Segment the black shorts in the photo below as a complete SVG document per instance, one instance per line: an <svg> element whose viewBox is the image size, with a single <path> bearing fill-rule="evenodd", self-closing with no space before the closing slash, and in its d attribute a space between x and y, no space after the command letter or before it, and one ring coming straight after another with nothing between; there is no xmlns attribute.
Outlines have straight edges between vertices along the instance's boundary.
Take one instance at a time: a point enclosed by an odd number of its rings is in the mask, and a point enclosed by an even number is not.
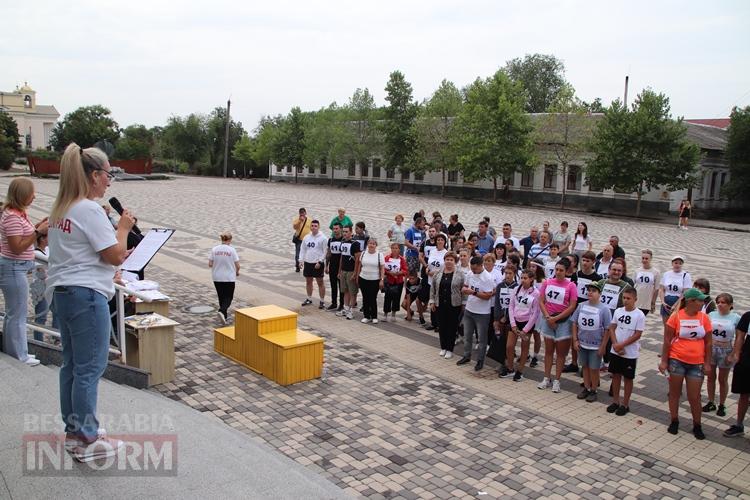
<svg viewBox="0 0 750 500"><path fill-rule="evenodd" d="M743 352L734 368L731 386L731 392L735 394L750 394L750 355L747 355Z"/></svg>
<svg viewBox="0 0 750 500"><path fill-rule="evenodd" d="M312 263L304 262L303 275L305 277L322 278L324 274L325 265L321 263ZM314 268L318 264L320 265L319 269Z"/></svg>
<svg viewBox="0 0 750 500"><path fill-rule="evenodd" d="M419 300L424 304L426 304L429 302L430 294L430 285L426 283L426 279L425 282L422 286L418 295Z"/></svg>
<svg viewBox="0 0 750 500"><path fill-rule="evenodd" d="M650 310L651 309L645 309L639 308L641 312L643 312L646 317L649 314Z"/></svg>
<svg viewBox="0 0 750 500"><path fill-rule="evenodd" d="M636 359L625 358L610 352L609 357L609 367L608 369L609 373L622 375L625 379L633 380L635 376L637 361Z"/></svg>

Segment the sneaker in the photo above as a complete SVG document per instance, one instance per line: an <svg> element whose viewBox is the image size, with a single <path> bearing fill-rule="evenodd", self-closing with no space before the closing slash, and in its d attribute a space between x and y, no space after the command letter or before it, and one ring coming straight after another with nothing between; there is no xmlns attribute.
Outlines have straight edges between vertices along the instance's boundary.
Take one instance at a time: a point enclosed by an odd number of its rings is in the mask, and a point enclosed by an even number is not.
<svg viewBox="0 0 750 500"><path fill-rule="evenodd" d="M622 405L621 404L617 410L616 409L615 415L619 416L623 416L627 414L629 411L629 407Z"/></svg>
<svg viewBox="0 0 750 500"><path fill-rule="evenodd" d="M426 322L424 318L425 317L420 316L419 319L419 323L420 325L424 325Z"/></svg>
<svg viewBox="0 0 750 500"><path fill-rule="evenodd" d="M347 320L352 320L353 318L353 313L350 309L349 311L346 311L345 316Z"/></svg>
<svg viewBox="0 0 750 500"><path fill-rule="evenodd" d="M361 323L366 324L371 322L372 321L368 318L362 318L361 321ZM352 319L348 316L347 314L347 319Z"/></svg>
<svg viewBox="0 0 750 500"><path fill-rule="evenodd" d="M578 371L578 365L576 364L571 364L573 363L566 365L563 370L563 373L577 373Z"/></svg>
<svg viewBox="0 0 750 500"><path fill-rule="evenodd" d="M609 413L615 413L619 408L620 407L619 403L612 402L608 407L607 405L606 411Z"/></svg>
<svg viewBox="0 0 750 500"><path fill-rule="evenodd" d="M373 318L371 322L373 323L371 324L378 324L379 322L380 321L376 318Z"/></svg>
<svg viewBox="0 0 750 500"><path fill-rule="evenodd" d="M719 403L716 415L722 417L726 416L726 409L725 405Z"/></svg>
<svg viewBox="0 0 750 500"><path fill-rule="evenodd" d="M446 353L446 350L443 349L439 351L439 356L444 357Z"/></svg>
<svg viewBox="0 0 750 500"><path fill-rule="evenodd" d="M552 382L546 377L544 377L542 381L538 384L537 388L541 390L543 390L552 386Z"/></svg>
<svg viewBox="0 0 750 500"><path fill-rule="evenodd" d="M508 369L507 367L503 366L501 370L499 372L499 378L508 378L514 376L515 372Z"/></svg>
<svg viewBox="0 0 750 500"><path fill-rule="evenodd" d="M458 365L463 365L469 363L471 360L471 358L466 356L464 356L455 363Z"/></svg>
<svg viewBox="0 0 750 500"><path fill-rule="evenodd" d="M598 399L598 395L596 390L592 390L591 392L590 390L588 395L585 399L585 401L589 403L596 402Z"/></svg>
<svg viewBox="0 0 750 500"><path fill-rule="evenodd" d="M536 356L533 356L530 362L529 366L532 368L536 367L538 364L538 360Z"/></svg>
<svg viewBox="0 0 750 500"><path fill-rule="evenodd" d="M322 310L325 309L325 305L323 301L320 301L319 306L318 308Z"/></svg>
<svg viewBox="0 0 750 500"><path fill-rule="evenodd" d="M334 314L338 317L344 317L346 315L346 311L342 310L344 309L340 309Z"/></svg>
<svg viewBox="0 0 750 500"><path fill-rule="evenodd" d="M717 408L713 401L709 401L706 405L702 407L702 411L705 412L711 412L716 410Z"/></svg>
<svg viewBox="0 0 750 500"><path fill-rule="evenodd" d="M453 352L451 351L447 351L445 355L445 359L451 359L453 356Z"/></svg>
<svg viewBox="0 0 750 500"><path fill-rule="evenodd" d="M337 304L334 303L330 305L325 309L329 311L337 310L338 308Z"/></svg>
<svg viewBox="0 0 750 500"><path fill-rule="evenodd" d="M111 457L115 455L119 449L123 447L124 443L120 440L104 437L100 437L95 441L87 445L81 443L79 446L75 447L72 453L74 459L80 462L87 462L98 459Z"/></svg>
<svg viewBox="0 0 750 500"><path fill-rule="evenodd" d="M722 433L726 437L735 437L739 436L744 435L744 426L737 425L735 424L736 425L731 425L727 430Z"/></svg>
<svg viewBox="0 0 750 500"><path fill-rule="evenodd" d="M577 395L577 399L582 400L587 398L590 392L588 389L585 388Z"/></svg>
<svg viewBox="0 0 750 500"><path fill-rule="evenodd" d="M28 357L24 363L25 365L30 366L36 366L40 364L40 361L37 359L36 358Z"/></svg>
<svg viewBox="0 0 750 500"><path fill-rule="evenodd" d="M706 437L704 433L700 424L693 426L693 433L696 439L699 440L704 440Z"/></svg>
<svg viewBox="0 0 750 500"><path fill-rule="evenodd" d="M84 443L77 437L71 436L66 434L64 442L64 449L68 452L72 454L76 447L80 446ZM97 432L97 439L106 438L107 434L105 429L99 428Z"/></svg>
<svg viewBox="0 0 750 500"><path fill-rule="evenodd" d="M226 317L224 313L220 311L217 311L217 313L221 322L224 324L226 324Z"/></svg>
<svg viewBox="0 0 750 500"><path fill-rule="evenodd" d="M667 431L671 434L675 435L678 433L679 427L679 420L675 420L670 423L670 424Z"/></svg>
<svg viewBox="0 0 750 500"><path fill-rule="evenodd" d="M311 304L313 303L311 299L307 298L301 304L302 306L306 306Z"/></svg>
<svg viewBox="0 0 750 500"><path fill-rule="evenodd" d="M560 393L561 390L560 385L560 381L557 379L552 381L552 392L555 393Z"/></svg>
<svg viewBox="0 0 750 500"><path fill-rule="evenodd" d="M518 371L516 371L513 377L513 382L518 382L522 381L524 377L523 376L522 372Z"/></svg>

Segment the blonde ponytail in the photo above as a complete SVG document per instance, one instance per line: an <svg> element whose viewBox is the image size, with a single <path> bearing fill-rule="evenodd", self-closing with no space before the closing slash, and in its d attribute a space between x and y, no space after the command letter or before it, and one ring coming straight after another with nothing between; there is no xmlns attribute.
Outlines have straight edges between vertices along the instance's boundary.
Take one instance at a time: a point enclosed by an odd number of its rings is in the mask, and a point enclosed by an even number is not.
<svg viewBox="0 0 750 500"><path fill-rule="evenodd" d="M61 160L60 175L58 193L49 218L52 225L63 219L72 205L87 197L90 187L90 173L102 168L108 161L107 154L96 148L90 148L84 149L72 142L65 150Z"/></svg>

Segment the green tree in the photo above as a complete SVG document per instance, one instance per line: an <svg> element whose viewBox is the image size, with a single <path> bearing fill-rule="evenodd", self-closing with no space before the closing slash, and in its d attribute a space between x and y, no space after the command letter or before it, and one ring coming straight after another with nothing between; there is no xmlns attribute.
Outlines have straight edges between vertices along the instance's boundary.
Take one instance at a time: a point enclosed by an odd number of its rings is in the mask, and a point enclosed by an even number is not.
<svg viewBox="0 0 750 500"><path fill-rule="evenodd" d="M725 155L730 167L730 180L722 189L724 195L731 196L744 196L750 189L750 106L743 108L734 107L730 116L730 124L728 132L728 141Z"/></svg>
<svg viewBox="0 0 750 500"><path fill-rule="evenodd" d="M466 88L464 104L454 122L451 134L451 146L455 149L456 161L466 180L471 181L489 179L493 180L493 201L497 201L497 177L509 178L518 171L528 171L534 167L534 144L532 138L533 127L528 116L524 110L524 94L521 85L510 80L503 70L499 70L491 77L484 80L478 79Z"/></svg>
<svg viewBox="0 0 750 500"><path fill-rule="evenodd" d="M582 156L588 148L588 142L595 127L595 119L589 115L586 105L576 98L572 87L566 86L558 95L556 100L550 107L550 112L538 118L537 125L537 142L547 154L553 158L562 178L562 188L560 208L565 209L568 170L571 162L583 160Z"/></svg>
<svg viewBox="0 0 750 500"><path fill-rule="evenodd" d="M216 107L209 116L206 122L206 130L209 156L210 172L212 175L223 176L223 171L226 133L226 108L222 107ZM241 139L245 132L241 123L231 119L229 129L229 145L230 157L227 162L229 173L241 166L241 162L231 157L231 151L233 151L234 145Z"/></svg>
<svg viewBox="0 0 750 500"><path fill-rule="evenodd" d="M647 89L637 96L630 113L618 99L607 109L592 138L591 147L594 156L587 164L585 168L589 184L602 188L613 189L621 193L637 193L636 216L640 216L641 195L655 188L664 188L672 191L693 186L697 182L696 167L700 159L700 151L697 145L688 141L686 137L686 129L681 118L675 120L671 118L669 100L665 95Z"/></svg>
<svg viewBox="0 0 750 500"><path fill-rule="evenodd" d="M304 139L304 151L303 155L304 165L313 166L323 162L331 168L331 182L333 185L335 167L341 164L343 159L352 154L351 147L355 142L352 124L347 121L347 112L334 103L310 115L306 123Z"/></svg>
<svg viewBox="0 0 750 500"><path fill-rule="evenodd" d="M410 161L414 156L414 150L415 142L413 126L417 114L418 106L413 100L411 85L400 71L395 71L390 74L389 80L385 88L387 93L386 98L388 105L385 109L385 119L382 126L383 132L385 165L387 169L399 169L401 173L400 179L399 192L403 191L404 175L409 172Z"/></svg>
<svg viewBox="0 0 750 500"><path fill-rule="evenodd" d="M454 151L450 143L450 136L452 121L460 112L463 101L459 89L451 82L444 79L428 101L421 108L415 123L415 131L417 147L419 154L420 164L425 171L440 170L442 174L441 196L445 196L446 178L446 171L455 161Z"/></svg>
<svg viewBox="0 0 750 500"><path fill-rule="evenodd" d="M299 107L293 107L290 112L283 121L277 135L274 145L273 157L283 165L293 166L294 170L295 183L298 183L298 174L304 166L305 132L305 117Z"/></svg>
<svg viewBox="0 0 750 500"><path fill-rule="evenodd" d="M274 156L274 152L278 149L276 145L284 119L280 114L276 116L263 116L258 125L254 131L255 135L252 139L253 151L253 159L257 165L265 165L270 169L271 162L277 160Z"/></svg>
<svg viewBox="0 0 750 500"><path fill-rule="evenodd" d="M110 110L100 105L94 105L79 108L65 116L63 120L57 123L51 132L50 144L56 151L63 151L72 141L84 148L91 147L100 140L105 140L111 143L116 143L120 136L118 125L112 118Z"/></svg>
<svg viewBox="0 0 750 500"><path fill-rule="evenodd" d="M190 169L194 168L196 163L207 154L208 144L206 129L206 117L193 113L186 117L171 117L168 122L163 131L163 140L165 149L168 151L176 158L187 163Z"/></svg>
<svg viewBox="0 0 750 500"><path fill-rule="evenodd" d="M232 157L243 164L243 178L247 178L247 163L254 163L254 150L252 141L246 133L235 144L232 153Z"/></svg>
<svg viewBox="0 0 750 500"><path fill-rule="evenodd" d="M522 58L516 58L506 63L505 70L508 75L513 81L521 83L526 93L525 110L530 113L539 113L546 112L555 101L559 93L567 84L564 74L565 70L564 63L553 55L537 54L528 54Z"/></svg>
<svg viewBox="0 0 750 500"><path fill-rule="evenodd" d="M16 122L10 115L4 112L0 111L0 169L5 170L10 169L16 157L21 149L20 140L20 136Z"/></svg>
<svg viewBox="0 0 750 500"><path fill-rule="evenodd" d="M134 159L145 159L151 157L155 142L154 136L151 130L140 124L127 126L122 132L122 137L116 142L114 158L119 159L127 160Z"/></svg>
<svg viewBox="0 0 750 500"><path fill-rule="evenodd" d="M604 113L606 109L602 102L601 98L597 97L592 101L590 103L585 101L581 101L582 107L586 109L590 113Z"/></svg>
<svg viewBox="0 0 750 500"><path fill-rule="evenodd" d="M367 88L363 89L358 88L350 98L348 103L344 110L349 122L350 133L345 136L350 139L349 148L352 156L360 166L359 187L363 187L362 165L369 162L371 158L377 151L377 135L376 118L377 108L372 95Z"/></svg>

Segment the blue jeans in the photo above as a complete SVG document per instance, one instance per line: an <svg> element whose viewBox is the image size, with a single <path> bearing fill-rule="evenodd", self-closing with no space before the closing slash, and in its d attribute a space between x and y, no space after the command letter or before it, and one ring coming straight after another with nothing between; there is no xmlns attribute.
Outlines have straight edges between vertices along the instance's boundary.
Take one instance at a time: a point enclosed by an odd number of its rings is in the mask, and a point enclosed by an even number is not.
<svg viewBox="0 0 750 500"><path fill-rule="evenodd" d="M0 257L0 284L5 302L5 316L3 326L3 352L22 361L28 360L27 326L26 328L29 295L29 288L28 273L34 268L34 261L11 259L4 257Z"/></svg>
<svg viewBox="0 0 750 500"><path fill-rule="evenodd" d="M97 395L98 383L107 365L110 331L110 318L107 297L89 288L74 286L55 287L53 299L61 336L63 363L60 369L60 396L61 412L66 432L77 435L87 443L96 440L99 423L96 417Z"/></svg>

